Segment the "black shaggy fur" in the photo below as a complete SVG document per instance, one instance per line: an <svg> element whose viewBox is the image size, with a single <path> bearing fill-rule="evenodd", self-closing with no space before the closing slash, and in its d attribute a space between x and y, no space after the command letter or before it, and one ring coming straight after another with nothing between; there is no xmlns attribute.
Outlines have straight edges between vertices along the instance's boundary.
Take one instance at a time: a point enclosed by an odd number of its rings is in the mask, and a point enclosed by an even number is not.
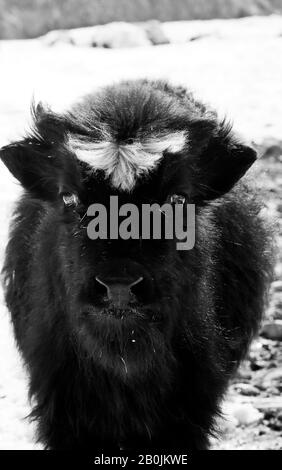
<svg viewBox="0 0 282 470"><path fill-rule="evenodd" d="M24 192L16 208L4 265L4 280L6 301L12 317L16 339L29 373L31 397L35 400L32 415L38 423L38 439L49 449L111 449L168 448L206 449L219 407L230 378L245 355L249 344L260 324L271 267L270 234L260 214L260 204L244 178L240 179L255 160L255 152L238 141L227 124L219 121L215 113L196 101L186 90L160 82L141 81L121 83L88 96L66 113L59 115L39 105L34 110L34 130L27 138L1 149L1 159L23 186ZM167 201L171 194L184 194L187 202L196 204L196 245L191 251L176 251L175 240L91 240L87 237L85 211L92 202L108 204L110 195L119 195L121 203L130 202L137 204ZM101 130L105 124L116 141L129 142L138 136L186 130L188 143L179 154L165 153L158 168L140 180L129 194L113 189L102 173L91 173L85 163L80 162L67 146L67 136L71 134L90 141L101 138ZM121 312L105 300L105 290L94 278L102 274L119 278L124 272L129 278L142 275L143 279L134 292L136 302ZM78 207L65 207L61 196L66 192L78 194L80 202Z"/></svg>

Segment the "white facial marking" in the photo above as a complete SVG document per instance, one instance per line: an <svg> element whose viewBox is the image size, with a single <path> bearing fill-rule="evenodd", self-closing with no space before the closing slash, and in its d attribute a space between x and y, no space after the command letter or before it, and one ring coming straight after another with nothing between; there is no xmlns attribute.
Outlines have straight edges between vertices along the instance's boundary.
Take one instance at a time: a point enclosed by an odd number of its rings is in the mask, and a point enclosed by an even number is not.
<svg viewBox="0 0 282 470"><path fill-rule="evenodd" d="M119 144L109 139L94 142L81 140L69 135L68 144L71 151L75 153L78 159L86 163L90 166L92 171L100 170L104 171L106 177L110 179L111 183L115 188L127 191L132 191L138 177L149 172L156 167L163 156L164 151L175 153L181 151L184 147L186 143L186 134L183 130L160 136L152 137L141 140L137 140L129 144Z"/></svg>

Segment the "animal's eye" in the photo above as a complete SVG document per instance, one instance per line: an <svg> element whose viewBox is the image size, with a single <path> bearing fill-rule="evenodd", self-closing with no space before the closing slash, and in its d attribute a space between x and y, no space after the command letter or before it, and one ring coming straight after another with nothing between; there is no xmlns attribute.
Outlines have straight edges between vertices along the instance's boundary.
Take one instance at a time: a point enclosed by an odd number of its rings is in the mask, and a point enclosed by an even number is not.
<svg viewBox="0 0 282 470"><path fill-rule="evenodd" d="M186 200L185 196L180 194L174 194L170 196L170 203L175 205L177 204L184 205L184 204Z"/></svg>
<svg viewBox="0 0 282 470"><path fill-rule="evenodd" d="M66 207L77 207L79 203L79 199L77 195L73 193L67 193L67 192L61 194L63 201Z"/></svg>

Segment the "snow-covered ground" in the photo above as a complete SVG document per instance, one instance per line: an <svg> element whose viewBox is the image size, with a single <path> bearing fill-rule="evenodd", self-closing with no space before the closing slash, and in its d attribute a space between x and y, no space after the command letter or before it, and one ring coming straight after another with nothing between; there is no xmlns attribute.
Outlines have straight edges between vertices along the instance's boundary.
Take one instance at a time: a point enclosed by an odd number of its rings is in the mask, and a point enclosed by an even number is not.
<svg viewBox="0 0 282 470"><path fill-rule="evenodd" d="M38 40L28 41L0 41L0 145L6 144L12 139L20 137L28 127L30 102L32 98L47 102L56 110L62 109L81 95L99 86L123 79L131 79L139 77L164 78L187 86L203 99L216 107L222 115L226 114L233 120L235 128L247 139L260 143L268 138L282 139L282 17L275 16L236 20L219 20L207 22L191 22L167 23L164 27L166 33L174 43L162 46L115 50L78 47L64 44L48 47ZM20 449L35 448L33 441L33 426L23 419L30 411L26 396L27 380L14 344L7 311L3 304L1 292L0 309L0 449ZM19 187L2 165L0 175L0 256L2 260L7 234L8 217L13 203L19 191ZM200 39L184 43L185 38L203 35Z"/></svg>

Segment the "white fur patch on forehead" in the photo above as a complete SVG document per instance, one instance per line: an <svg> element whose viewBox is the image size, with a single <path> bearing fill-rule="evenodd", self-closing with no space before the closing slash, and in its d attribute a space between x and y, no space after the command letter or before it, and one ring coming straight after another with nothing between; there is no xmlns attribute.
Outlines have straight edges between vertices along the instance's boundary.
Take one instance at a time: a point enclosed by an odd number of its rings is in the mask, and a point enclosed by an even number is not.
<svg viewBox="0 0 282 470"><path fill-rule="evenodd" d="M86 163L91 167L91 171L102 170L110 180L113 187L126 191L132 191L138 177L147 173L157 166L163 155L164 150L175 154L184 148L186 141L186 134L183 130L159 136L146 138L142 140L137 140L132 143L126 144L120 144L108 138L102 141L91 142L76 138L75 136L69 135L68 146L71 151L75 153L78 159Z"/></svg>

